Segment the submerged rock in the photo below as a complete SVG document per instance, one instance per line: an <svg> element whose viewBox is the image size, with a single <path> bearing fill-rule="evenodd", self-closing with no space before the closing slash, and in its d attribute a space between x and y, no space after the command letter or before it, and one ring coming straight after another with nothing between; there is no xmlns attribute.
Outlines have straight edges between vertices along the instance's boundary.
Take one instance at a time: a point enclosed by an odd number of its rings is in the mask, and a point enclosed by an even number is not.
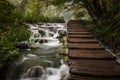
<svg viewBox="0 0 120 80"><path fill-rule="evenodd" d="M34 77L41 77L42 74L44 74L44 68L41 66L35 66L33 67L29 69L28 69L26 73L24 73L23 78Z"/></svg>
<svg viewBox="0 0 120 80"><path fill-rule="evenodd" d="M16 45L17 48L22 49L28 49L29 47L29 45L27 41L20 41L22 42L17 42Z"/></svg>

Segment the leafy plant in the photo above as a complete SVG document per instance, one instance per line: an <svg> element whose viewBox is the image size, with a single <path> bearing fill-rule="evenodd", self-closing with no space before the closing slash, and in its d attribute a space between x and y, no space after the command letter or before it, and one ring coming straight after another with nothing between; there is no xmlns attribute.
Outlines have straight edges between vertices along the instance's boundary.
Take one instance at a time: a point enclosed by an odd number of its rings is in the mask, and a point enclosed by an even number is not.
<svg viewBox="0 0 120 80"><path fill-rule="evenodd" d="M29 36L29 32L27 32L27 28L22 26L23 19L22 15L16 11L15 6L14 6L11 4L6 0L2 0L1 2L0 0L0 13L1 11L0 16L0 80L4 80L2 79L6 80L6 78L10 75L8 74L12 69L12 67L15 62L16 62L19 55L19 53L16 47L16 42L22 41L23 40L27 40Z"/></svg>

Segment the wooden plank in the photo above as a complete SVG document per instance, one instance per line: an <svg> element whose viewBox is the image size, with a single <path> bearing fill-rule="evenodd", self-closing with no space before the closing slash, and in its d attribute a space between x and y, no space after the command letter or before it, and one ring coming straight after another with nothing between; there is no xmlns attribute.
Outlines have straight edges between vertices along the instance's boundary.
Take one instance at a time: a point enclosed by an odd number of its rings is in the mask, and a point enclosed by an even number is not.
<svg viewBox="0 0 120 80"><path fill-rule="evenodd" d="M68 42L73 43L98 43L98 41L94 38L68 38Z"/></svg>
<svg viewBox="0 0 120 80"><path fill-rule="evenodd" d="M120 65L116 62L113 60L114 61L109 60L111 61L105 60L71 60L70 63L70 73L72 74L84 76L99 77L120 77Z"/></svg>
<svg viewBox="0 0 120 80"><path fill-rule="evenodd" d="M104 50L105 48L101 45L97 43L88 43L90 44L86 43L82 43L80 44L76 43L72 44L74 43L68 43L68 48L71 49L77 49L90 50Z"/></svg>
<svg viewBox="0 0 120 80"><path fill-rule="evenodd" d="M70 76L69 80L120 80L120 77L114 78L109 78L97 77L92 77L82 76L70 75Z"/></svg>
<svg viewBox="0 0 120 80"><path fill-rule="evenodd" d="M70 34L77 35L90 35L92 33L88 32L68 32L68 35L72 35Z"/></svg>
<svg viewBox="0 0 120 80"><path fill-rule="evenodd" d="M68 35L68 38L96 38L92 35Z"/></svg>
<svg viewBox="0 0 120 80"><path fill-rule="evenodd" d="M105 60L113 60L117 59L114 57L106 51L104 50L79 50L69 49L69 56L72 60L72 58L77 59L90 59L94 60L97 59L102 60L100 59Z"/></svg>
<svg viewBox="0 0 120 80"><path fill-rule="evenodd" d="M83 29L68 29L68 32L85 32L89 30Z"/></svg>
<svg viewBox="0 0 120 80"><path fill-rule="evenodd" d="M79 25L74 25L74 27L72 26L67 27L68 30L72 29L76 30L77 29L84 29L89 30L87 28Z"/></svg>

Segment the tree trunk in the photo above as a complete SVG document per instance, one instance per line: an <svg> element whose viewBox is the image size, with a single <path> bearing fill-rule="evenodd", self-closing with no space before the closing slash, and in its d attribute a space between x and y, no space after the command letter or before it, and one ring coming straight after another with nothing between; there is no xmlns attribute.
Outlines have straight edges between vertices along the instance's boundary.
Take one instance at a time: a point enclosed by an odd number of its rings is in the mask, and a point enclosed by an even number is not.
<svg viewBox="0 0 120 80"><path fill-rule="evenodd" d="M98 0L93 0L92 3L95 14L97 19L100 19L98 18L102 17L103 13L101 6Z"/></svg>
<svg viewBox="0 0 120 80"><path fill-rule="evenodd" d="M88 0L83 0L83 2L88 12L91 17L91 19L92 17L95 24L96 22L96 18L94 14L94 12Z"/></svg>

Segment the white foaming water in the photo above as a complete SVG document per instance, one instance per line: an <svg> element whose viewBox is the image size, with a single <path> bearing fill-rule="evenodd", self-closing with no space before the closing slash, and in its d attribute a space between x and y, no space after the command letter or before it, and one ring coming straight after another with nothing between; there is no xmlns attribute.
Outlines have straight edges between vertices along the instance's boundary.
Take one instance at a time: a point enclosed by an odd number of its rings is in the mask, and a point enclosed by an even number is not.
<svg viewBox="0 0 120 80"><path fill-rule="evenodd" d="M23 56L23 58L21 62L20 63L24 62L26 60L30 58L28 58Z"/></svg>
<svg viewBox="0 0 120 80"><path fill-rule="evenodd" d="M53 75L49 75L47 78L47 80L60 80L62 76L66 76L62 79L65 80L68 78L69 74L69 67L67 65L63 64L62 64L59 69L55 70L57 69L53 69L51 70L53 73Z"/></svg>
<svg viewBox="0 0 120 80"><path fill-rule="evenodd" d="M52 53L51 50L52 49L54 49L56 51L62 44L63 43L59 43L59 41L57 37L60 36L60 30L62 33L66 32L66 29L64 24L55 23L49 24L51 23L48 24L44 23L46 24L38 25L26 24L30 27L29 29L31 33L29 40L30 46L30 47L35 48L39 48L41 49L42 47L43 53L46 53L48 51ZM41 66L38 64L38 66L33 66L28 68L26 72L22 75L20 80L61 80L62 77L62 80L67 80L67 79L69 75L69 69L68 65L64 64L63 60L61 58L61 61L60 61L62 65L58 68L48 67L45 68ZM21 63L28 59L34 59L39 58L39 56L31 53L28 54L24 56L23 55L23 59ZM45 60L42 62L47 63L54 64L53 62L48 60Z"/></svg>
<svg viewBox="0 0 120 80"><path fill-rule="evenodd" d="M66 76L62 79L65 80L68 78L69 74L69 67L67 65L63 64L60 66L61 67L57 69L51 68L51 70L49 67L48 70L50 69L51 72L54 73L50 75L49 73L48 76L46 80L61 80L61 77L64 76Z"/></svg>
<svg viewBox="0 0 120 80"><path fill-rule="evenodd" d="M27 57L34 58L36 58L38 56L33 54L28 54Z"/></svg>
<svg viewBox="0 0 120 80"><path fill-rule="evenodd" d="M34 77L34 78L29 78L29 77L34 75L35 76L35 73L36 73L34 70L32 71L32 69L28 69L28 71L22 77L20 80L61 80L61 78L63 78L62 80L66 80L69 77L69 67L67 65L63 64L60 67L60 68L52 68L50 67L43 71L43 70L41 70L41 67L39 68L39 66L36 67L37 69L40 70L40 71L36 71L39 72L40 75L37 75L37 76L41 76L41 77L38 77L36 78ZM40 73L43 73L42 75ZM36 69L34 68L36 70ZM41 71L41 72L40 71ZM37 74L38 74L38 73ZM64 77L63 77L64 76Z"/></svg>
<svg viewBox="0 0 120 80"><path fill-rule="evenodd" d="M25 24L30 27L29 29L31 33L29 40L30 46L34 48L37 47L41 48L45 48L46 46L51 47L56 47L60 46L59 39L58 41L57 37L60 36L59 31L61 31L66 32L65 25L64 24L56 23L46 23L42 25L37 25L37 27L34 23L34 25L30 24ZM40 29L40 33L39 31Z"/></svg>
<svg viewBox="0 0 120 80"><path fill-rule="evenodd" d="M33 58L37 58L37 55L31 54L29 54L25 56L24 55L21 62L19 63L21 63L31 58L32 59Z"/></svg>

